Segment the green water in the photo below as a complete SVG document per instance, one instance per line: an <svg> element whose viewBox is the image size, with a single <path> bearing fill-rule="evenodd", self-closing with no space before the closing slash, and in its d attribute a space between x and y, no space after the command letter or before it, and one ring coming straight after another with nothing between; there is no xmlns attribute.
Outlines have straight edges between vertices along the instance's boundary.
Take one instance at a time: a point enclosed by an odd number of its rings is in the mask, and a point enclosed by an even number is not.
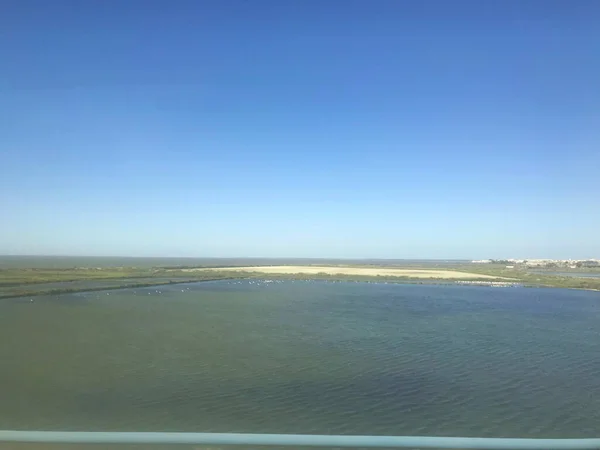
<svg viewBox="0 0 600 450"><path fill-rule="evenodd" d="M292 281L262 282L245 280L211 282L120 291L72 294L59 297L0 301L0 429L245 432L548 437L600 437L600 294L593 292L553 289L498 288Z"/></svg>

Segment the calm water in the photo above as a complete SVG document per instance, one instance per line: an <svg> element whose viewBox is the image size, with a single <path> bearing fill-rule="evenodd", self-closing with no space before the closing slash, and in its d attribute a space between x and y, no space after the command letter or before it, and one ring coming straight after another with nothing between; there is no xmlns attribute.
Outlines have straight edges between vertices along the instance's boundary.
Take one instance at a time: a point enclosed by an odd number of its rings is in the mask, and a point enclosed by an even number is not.
<svg viewBox="0 0 600 450"><path fill-rule="evenodd" d="M288 281L267 283L244 281L213 282L99 293L72 294L56 298L0 302L0 429L269 432L554 437L593 437L600 435L600 293L553 289L495 288Z"/></svg>

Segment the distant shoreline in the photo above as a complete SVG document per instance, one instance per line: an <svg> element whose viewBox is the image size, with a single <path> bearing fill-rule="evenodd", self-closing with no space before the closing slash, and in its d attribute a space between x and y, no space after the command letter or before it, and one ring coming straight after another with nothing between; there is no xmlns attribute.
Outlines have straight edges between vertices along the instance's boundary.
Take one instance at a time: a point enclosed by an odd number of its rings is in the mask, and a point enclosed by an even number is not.
<svg viewBox="0 0 600 450"><path fill-rule="evenodd" d="M88 268L84 267L55 269L18 268L0 269L0 299L19 298L114 290L231 279L270 278L289 280L318 280L366 282L382 282L403 284L460 285L507 287L515 286L565 288L600 292L600 279L589 278L585 279L553 277L490 266L485 268L462 265L454 267L396 267L372 265L365 266L331 265L262 265L257 266L203 267L158 267L144 268L126 267Z"/></svg>
<svg viewBox="0 0 600 450"><path fill-rule="evenodd" d="M109 291L172 285L198 283L217 281L255 279L254 277L245 277L233 276L229 278L223 278L205 279L199 280L195 279L164 282L148 283L140 283L127 285L69 289L71 288L25 292L10 294L0 294L0 300L33 297L74 294L79 293ZM283 276L275 278L282 280L293 281L328 281L347 282L368 283L373 282L377 283L431 285L464 286L493 287L518 287L523 286L519 283L504 282L492 281L463 281L435 279L413 279L379 280L375 278L369 279L333 278L328 278L315 276L305 278L287 277Z"/></svg>

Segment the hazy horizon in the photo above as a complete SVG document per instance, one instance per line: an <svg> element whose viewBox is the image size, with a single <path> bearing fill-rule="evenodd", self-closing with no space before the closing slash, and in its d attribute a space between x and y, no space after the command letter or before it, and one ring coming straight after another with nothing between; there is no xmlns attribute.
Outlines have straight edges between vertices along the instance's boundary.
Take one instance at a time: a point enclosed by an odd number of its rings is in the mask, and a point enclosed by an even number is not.
<svg viewBox="0 0 600 450"><path fill-rule="evenodd" d="M600 2L529 2L425 1L217 1L91 2L24 0L0 5L2 73L0 77L0 254L161 257L298 257L361 259L458 259L525 258L580 259L600 257L598 186L600 167L600 58Z"/></svg>
<svg viewBox="0 0 600 450"><path fill-rule="evenodd" d="M129 258L134 259L179 259L200 260L204 259L209 260L233 260L237 259L248 260L310 260L371 261L456 261L497 260L518 259L531 260L545 259L564 260L592 260L600 258L592 256L584 258L546 258L515 256L489 257L481 258L438 258L416 257L353 257L321 256L317 257L309 256L296 256L292 255L272 256L260 256L255 255L245 256L236 255L230 256L217 256L195 255L189 256L167 255L131 255L107 254L103 255L91 254L4 254L0 253L0 257L17 258L21 257L26 258L96 258L107 259L114 258L125 259Z"/></svg>

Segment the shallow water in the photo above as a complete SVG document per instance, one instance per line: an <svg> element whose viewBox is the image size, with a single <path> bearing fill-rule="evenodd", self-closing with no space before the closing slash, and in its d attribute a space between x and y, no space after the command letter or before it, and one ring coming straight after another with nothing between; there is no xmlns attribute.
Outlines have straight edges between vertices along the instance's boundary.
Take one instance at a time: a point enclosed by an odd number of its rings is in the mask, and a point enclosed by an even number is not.
<svg viewBox="0 0 600 450"><path fill-rule="evenodd" d="M0 429L163 431L185 431L547 437L597 437L600 433L600 294L574 290L411 285L312 281L228 281L74 294L64 296L0 302Z"/></svg>

